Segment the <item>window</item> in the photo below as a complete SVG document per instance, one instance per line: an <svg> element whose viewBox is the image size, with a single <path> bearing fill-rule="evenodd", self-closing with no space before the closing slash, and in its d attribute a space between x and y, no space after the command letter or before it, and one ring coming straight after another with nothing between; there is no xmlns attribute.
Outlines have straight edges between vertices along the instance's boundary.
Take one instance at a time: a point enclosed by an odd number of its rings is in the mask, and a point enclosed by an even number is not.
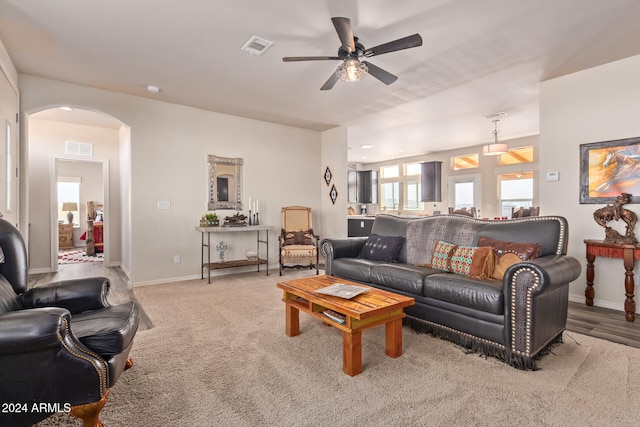
<svg viewBox="0 0 640 427"><path fill-rule="evenodd" d="M454 204L454 209L469 208L474 207L474 181L464 181L455 183L454 196L455 197Z"/></svg>
<svg viewBox="0 0 640 427"><path fill-rule="evenodd" d="M395 210L400 206L399 201L399 182L389 182L381 185L381 192L382 206Z"/></svg>
<svg viewBox="0 0 640 427"><path fill-rule="evenodd" d="M62 209L63 203L72 202L80 206L79 200L80 200L79 194L80 190L80 182L79 178L75 178L77 182L67 182L67 180L73 180L74 178L64 178L60 177L57 183L58 199L58 222L68 223L67 218L68 211L63 211ZM79 212L72 212L74 215L73 223L75 228L80 226L80 217Z"/></svg>
<svg viewBox="0 0 640 427"><path fill-rule="evenodd" d="M455 209L476 207L477 216L481 215L480 209L481 203L481 179L482 175L478 172L473 174L455 175L450 175L448 178L448 192L449 208L454 208Z"/></svg>
<svg viewBox="0 0 640 427"><path fill-rule="evenodd" d="M405 165L405 176L410 176L421 175L421 163L411 163Z"/></svg>
<svg viewBox="0 0 640 427"><path fill-rule="evenodd" d="M533 146L525 146L511 149L506 153L499 156L499 165L508 165L533 162L533 155L534 153Z"/></svg>
<svg viewBox="0 0 640 427"><path fill-rule="evenodd" d="M415 209L413 210L422 209L423 204L420 200L421 194L421 183L418 181L409 181L405 183L404 190L404 199L403 208L406 209Z"/></svg>
<svg viewBox="0 0 640 427"><path fill-rule="evenodd" d="M401 214L403 210L423 210L423 204L420 200L421 196L421 188L420 179L422 166L420 162L393 165L381 167L380 172L380 191L381 197L380 206L384 209L396 211Z"/></svg>
<svg viewBox="0 0 640 427"><path fill-rule="evenodd" d="M381 168L381 178L392 178L399 177L399 167L398 165L395 165L391 166L386 166Z"/></svg>
<svg viewBox="0 0 640 427"><path fill-rule="evenodd" d="M512 214L512 208L517 209L521 207L527 208L533 206L533 184L534 186L533 171L528 172L506 173L499 176L500 184L501 216L510 218Z"/></svg>
<svg viewBox="0 0 640 427"><path fill-rule="evenodd" d="M473 168L477 168L479 165L479 156L476 152L476 154L472 154L460 156L456 156L452 158L453 168L455 170L461 170Z"/></svg>

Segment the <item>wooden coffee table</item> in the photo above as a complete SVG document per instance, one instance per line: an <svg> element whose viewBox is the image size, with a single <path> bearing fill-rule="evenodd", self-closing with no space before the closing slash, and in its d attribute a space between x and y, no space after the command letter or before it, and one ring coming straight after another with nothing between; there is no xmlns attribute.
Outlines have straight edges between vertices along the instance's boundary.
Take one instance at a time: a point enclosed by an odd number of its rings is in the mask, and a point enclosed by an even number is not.
<svg viewBox="0 0 640 427"><path fill-rule="evenodd" d="M414 299L330 276L313 276L277 283L278 288L283 290L283 299L286 309L286 335L290 337L300 335L299 312L302 311L322 321L343 331L343 371L350 376L354 376L362 372L362 331L377 326L385 325L386 333L385 354L393 359L402 355L402 319L406 316L403 309L416 303ZM329 286L335 283L366 287L368 291L351 299L347 299L316 293L316 290ZM341 324L327 317L323 312L328 309L344 316L345 323Z"/></svg>

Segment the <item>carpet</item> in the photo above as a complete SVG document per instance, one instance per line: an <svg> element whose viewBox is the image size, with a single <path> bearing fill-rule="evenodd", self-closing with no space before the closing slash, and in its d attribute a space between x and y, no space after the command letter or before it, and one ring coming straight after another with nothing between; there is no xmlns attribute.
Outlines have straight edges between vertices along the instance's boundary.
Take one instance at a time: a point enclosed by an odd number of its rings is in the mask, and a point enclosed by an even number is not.
<svg viewBox="0 0 640 427"><path fill-rule="evenodd" d="M107 426L308 426L315 425L352 426L498 426L502 425L547 426L636 426L640 417L640 350L571 332L565 334L565 340L538 362L539 371L519 371L495 359L469 354L450 342L403 328L404 354L395 360L384 355L384 327L363 332L363 373L351 378L342 372L342 332L300 313L300 336L289 338L284 333L284 306L281 292L275 285L282 277L248 273L214 278L212 285L200 280L134 288L135 296L154 324L153 328L138 332L132 352L134 367L123 373L113 389L101 417ZM80 426L81 422L65 415L55 415L37 426ZM310 273L296 272L285 276L288 280Z"/></svg>
<svg viewBox="0 0 640 427"><path fill-rule="evenodd" d="M87 256L85 249L81 250L72 250L58 253L58 263L62 265L63 264L69 264L89 262L104 262L104 254L96 252L95 256Z"/></svg>

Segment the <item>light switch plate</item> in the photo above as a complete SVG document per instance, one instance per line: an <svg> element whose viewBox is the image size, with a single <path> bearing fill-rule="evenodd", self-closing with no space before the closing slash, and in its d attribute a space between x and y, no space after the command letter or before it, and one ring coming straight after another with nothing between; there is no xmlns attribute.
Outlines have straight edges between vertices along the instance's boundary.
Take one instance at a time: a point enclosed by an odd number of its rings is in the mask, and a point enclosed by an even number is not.
<svg viewBox="0 0 640 427"><path fill-rule="evenodd" d="M549 182L558 181L559 181L559 172L557 171L553 171L555 172L547 172L546 180Z"/></svg>
<svg viewBox="0 0 640 427"><path fill-rule="evenodd" d="M171 205L170 201L157 201L157 209L160 210L169 210L171 209Z"/></svg>

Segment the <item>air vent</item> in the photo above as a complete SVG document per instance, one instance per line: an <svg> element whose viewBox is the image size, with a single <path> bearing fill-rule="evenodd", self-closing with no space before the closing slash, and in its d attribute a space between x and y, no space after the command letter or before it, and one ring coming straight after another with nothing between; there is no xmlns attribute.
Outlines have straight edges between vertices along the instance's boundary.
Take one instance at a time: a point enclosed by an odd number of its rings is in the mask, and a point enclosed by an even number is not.
<svg viewBox="0 0 640 427"><path fill-rule="evenodd" d="M267 40L256 36L254 36L240 49L247 52L253 55L257 55L259 56L263 54L267 49L273 45L273 42Z"/></svg>
<svg viewBox="0 0 640 427"><path fill-rule="evenodd" d="M92 144L88 143L71 141L65 141L65 154L92 157Z"/></svg>

